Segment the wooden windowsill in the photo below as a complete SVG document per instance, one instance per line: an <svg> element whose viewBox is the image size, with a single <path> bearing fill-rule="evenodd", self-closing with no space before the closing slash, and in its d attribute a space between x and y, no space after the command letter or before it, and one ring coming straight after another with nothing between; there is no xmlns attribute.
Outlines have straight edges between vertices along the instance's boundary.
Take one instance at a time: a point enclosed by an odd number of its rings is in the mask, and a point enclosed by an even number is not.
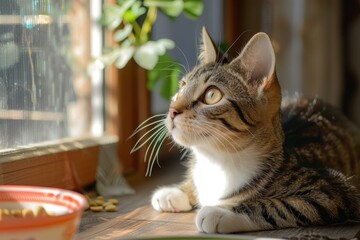
<svg viewBox="0 0 360 240"><path fill-rule="evenodd" d="M0 152L0 184L27 185L32 185L54 187L76 190L80 190L84 187L94 183L95 181L96 170L99 157L100 148L102 145L111 144L118 142L117 137L111 136L104 136L100 137L87 137L75 139L64 139L62 140L33 145L17 149L10 149Z"/></svg>

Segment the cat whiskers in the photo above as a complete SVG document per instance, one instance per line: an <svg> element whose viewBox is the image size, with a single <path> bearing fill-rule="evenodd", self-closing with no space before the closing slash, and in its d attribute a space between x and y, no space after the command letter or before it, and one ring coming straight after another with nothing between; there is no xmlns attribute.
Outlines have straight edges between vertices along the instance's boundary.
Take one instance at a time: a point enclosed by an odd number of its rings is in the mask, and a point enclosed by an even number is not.
<svg viewBox="0 0 360 240"><path fill-rule="evenodd" d="M183 56L185 60L187 65L187 69L186 70L185 65L181 64L180 64L183 68L186 74L187 73L191 71L191 70L188 60L184 52L177 46L176 45L176 49L180 51L180 52Z"/></svg>
<svg viewBox="0 0 360 240"><path fill-rule="evenodd" d="M185 74L187 71L186 67L182 64L178 62L175 63L171 61L159 61L159 63L168 63L170 64L166 67L162 68L156 68L156 70L160 71L164 71L175 70L179 72L180 74L185 75ZM183 71L179 69L177 69L171 68L176 66L179 65L183 70Z"/></svg>
<svg viewBox="0 0 360 240"><path fill-rule="evenodd" d="M158 156L160 149L168 134L168 132L165 123L165 118L167 114L159 114L149 118L139 125L132 135L130 137L134 136L140 132L150 127L152 127L144 133L137 141L131 151L132 153L138 150L146 144L149 143L146 149L144 157L144 162L148 162L148 164L146 172L146 176L151 176L152 169L155 162L157 162L159 166ZM150 121L161 116L162 119L154 121Z"/></svg>
<svg viewBox="0 0 360 240"><path fill-rule="evenodd" d="M162 128L157 131L157 134L150 143L146 150L144 158L144 161L146 161L149 150L152 148L151 153L148 159L148 164L145 176L151 176L152 171L155 160L160 168L161 167L158 160L158 155L162 145L166 138L168 132L165 126L165 124ZM156 152L155 150L156 148Z"/></svg>
<svg viewBox="0 0 360 240"><path fill-rule="evenodd" d="M200 137L202 142L207 142L210 144L214 143L216 146L214 147L220 151L221 149L218 144L218 142L220 142L225 148L226 146L221 141L215 141L214 139L210 139L209 136L210 134L211 136L211 131L206 126L200 125L196 122L194 122L188 125L192 127L190 128L194 128L199 130L198 134L197 132L198 137Z"/></svg>
<svg viewBox="0 0 360 240"><path fill-rule="evenodd" d="M209 139L209 138L205 136L208 141L212 140L217 146L218 150L221 150L221 148L216 144L219 143L230 153L228 150L228 148L222 140L226 141L229 145L231 147L236 151L239 149L232 143L231 139L227 136L221 131L213 126L212 124L215 124L216 126L216 123L211 123L201 120L195 120L191 125L191 126L196 127L212 136L212 138L216 138L214 139ZM218 125L222 127L220 124ZM201 125L199 124L200 122L201 124Z"/></svg>
<svg viewBox="0 0 360 240"><path fill-rule="evenodd" d="M209 138L206 136L204 136L204 142L207 142L212 145L215 144L215 148L220 152L225 150L228 154L228 160L234 160L234 158L228 148L222 140L221 142L221 138L225 139L227 141L229 140L225 138L226 136L221 135L223 134L214 134L214 129L210 124L206 123L209 125L204 127L202 124L199 128L207 133L213 137L213 138ZM235 146L232 145L231 142L228 142L232 147L236 150ZM222 148L220 148L219 143L224 147ZM222 132L217 129L215 129L216 130L220 133L220 132ZM205 135L203 134L199 133L202 135ZM216 139L213 139L214 137Z"/></svg>
<svg viewBox="0 0 360 240"><path fill-rule="evenodd" d="M205 124L201 126L207 126L210 131L216 131L217 135L227 142L235 151L238 151L240 146L235 141L235 146L233 139L232 139L223 132L215 127L213 126L217 126L223 129L225 130L223 131L229 131L226 127L219 123L213 122L210 123L206 121L202 120L197 120L203 124ZM240 136L235 138L241 140Z"/></svg>
<svg viewBox="0 0 360 240"><path fill-rule="evenodd" d="M226 147L226 146L217 135L218 134L210 134L212 133L210 128L206 126L205 127L203 126L202 130L206 132L209 135L207 136L204 135L203 135L205 140L210 144L214 143L216 145L215 148L219 151L221 151L222 150L219 145L219 143L223 146L226 151L229 152ZM211 135L212 135L213 138L209 138L208 136ZM214 138L216 139L213 139Z"/></svg>
<svg viewBox="0 0 360 240"><path fill-rule="evenodd" d="M155 118L161 117L165 117L168 115L166 114L159 114L152 116L143 121L134 131L133 134L128 138L132 138L133 137L143 129L149 126L153 125L153 122L149 124L147 123L150 121ZM165 118L161 119L155 122L159 122L165 120L163 119Z"/></svg>

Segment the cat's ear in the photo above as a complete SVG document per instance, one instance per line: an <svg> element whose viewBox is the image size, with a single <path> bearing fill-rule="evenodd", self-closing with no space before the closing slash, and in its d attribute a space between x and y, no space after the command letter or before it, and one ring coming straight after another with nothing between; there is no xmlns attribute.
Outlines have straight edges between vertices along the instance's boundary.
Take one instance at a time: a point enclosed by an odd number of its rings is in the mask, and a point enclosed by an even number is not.
<svg viewBox="0 0 360 240"><path fill-rule="evenodd" d="M227 62L227 58L221 53L210 36L205 27L203 27L202 30L202 44L200 48L200 53L199 58L200 62L204 64L213 63L225 63Z"/></svg>
<svg viewBox="0 0 360 240"><path fill-rule="evenodd" d="M235 68L240 68L245 74L248 84L257 88L261 87L261 90L265 90L270 87L274 80L277 78L272 76L275 74L275 56L273 48L270 39L266 33L261 32L253 36L246 45L238 57L231 62L231 65L236 65Z"/></svg>

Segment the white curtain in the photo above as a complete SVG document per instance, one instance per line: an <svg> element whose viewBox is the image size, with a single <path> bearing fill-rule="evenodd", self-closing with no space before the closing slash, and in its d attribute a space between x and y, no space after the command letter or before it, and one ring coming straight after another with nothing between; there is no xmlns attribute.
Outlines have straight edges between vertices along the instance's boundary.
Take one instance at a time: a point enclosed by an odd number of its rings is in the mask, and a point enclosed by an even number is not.
<svg viewBox="0 0 360 240"><path fill-rule="evenodd" d="M333 105L340 107L341 103L343 88L342 58L341 5L341 1L335 0L276 0L270 1L272 10L272 25L270 31L276 53L277 63L277 73L283 90L291 95L297 92L307 97L318 97Z"/></svg>

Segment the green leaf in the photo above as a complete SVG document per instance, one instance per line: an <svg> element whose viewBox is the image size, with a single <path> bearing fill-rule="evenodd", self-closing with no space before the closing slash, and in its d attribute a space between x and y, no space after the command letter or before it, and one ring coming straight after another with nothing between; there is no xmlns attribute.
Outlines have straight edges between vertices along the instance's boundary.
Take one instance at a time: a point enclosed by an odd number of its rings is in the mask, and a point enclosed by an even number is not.
<svg viewBox="0 0 360 240"><path fill-rule="evenodd" d="M166 52L166 50L171 49L175 47L175 43L172 40L168 39L159 39L161 40L153 41L149 41L142 46L146 46L148 48L152 48L156 53L156 54L160 56L165 54Z"/></svg>
<svg viewBox="0 0 360 240"><path fill-rule="evenodd" d="M159 71L156 69L151 69L153 70L149 70L147 76L148 76L147 87L150 91L153 91L158 82L161 80Z"/></svg>
<svg viewBox="0 0 360 240"><path fill-rule="evenodd" d="M229 50L230 46L227 42L225 42L223 41L219 43L219 50L223 53L225 53Z"/></svg>
<svg viewBox="0 0 360 240"><path fill-rule="evenodd" d="M118 58L121 53L120 48L114 48L116 49L112 49L110 52L102 54L102 55L98 57L98 60L104 64L105 66L113 64L117 58Z"/></svg>
<svg viewBox="0 0 360 240"><path fill-rule="evenodd" d="M103 14L99 21L99 23L111 29L113 29L120 25L122 21L122 17L121 19L122 13L122 9L120 6L113 4L105 4L103 8L104 13Z"/></svg>
<svg viewBox="0 0 360 240"><path fill-rule="evenodd" d="M149 90L153 90L155 87L158 81L165 77L170 76L171 72L171 66L173 65L173 61L170 56L166 55L161 55L163 56L159 56L159 58L158 62L154 68L152 70L148 71L148 79L147 86Z"/></svg>
<svg viewBox="0 0 360 240"><path fill-rule="evenodd" d="M113 64L118 68L123 68L131 58L134 55L135 47L131 45L132 44L128 41L124 41L119 47L115 48L109 49L109 52L103 54L99 57L98 57L96 61L102 63L105 67L106 66ZM96 64L100 66L100 64L98 63Z"/></svg>
<svg viewBox="0 0 360 240"><path fill-rule="evenodd" d="M159 57L158 50L156 46L153 42L149 42L137 48L134 55L134 59L138 65L147 70L149 70L153 69L156 65L158 61Z"/></svg>
<svg viewBox="0 0 360 240"><path fill-rule="evenodd" d="M181 72L181 68L180 64L167 55L159 56L159 60L157 64L154 69L148 71L148 79L147 86L149 90L153 90L161 81L160 95L165 99L169 99L176 93L178 86L178 82L179 76Z"/></svg>
<svg viewBox="0 0 360 240"><path fill-rule="evenodd" d="M172 1L172 4L167 5L169 6L161 7L160 8L164 13L170 17L177 17L182 13L184 6L184 2L181 0L176 0Z"/></svg>
<svg viewBox="0 0 360 240"><path fill-rule="evenodd" d="M178 81L181 69L180 66L177 65L171 72L171 74L169 78L165 78L161 87L160 92L161 96L166 99L170 100L171 98L176 92L178 88Z"/></svg>
<svg viewBox="0 0 360 240"><path fill-rule="evenodd" d="M173 41L169 39L160 39L156 41L157 43L157 45L164 47L166 49L172 49L176 46L175 45L174 41Z"/></svg>
<svg viewBox="0 0 360 240"><path fill-rule="evenodd" d="M196 19L202 14L204 6L203 5L203 1L201 0L183 0L184 2L184 11L185 15L191 19L195 20Z"/></svg>
<svg viewBox="0 0 360 240"><path fill-rule="evenodd" d="M99 23L107 26L110 30L114 30L116 28L121 24L123 17L124 13L135 3L135 0L126 0L121 3L121 5L111 4L105 4L103 9L104 13L102 17L99 22Z"/></svg>
<svg viewBox="0 0 360 240"><path fill-rule="evenodd" d="M157 41L149 41L138 48L135 53L134 58L137 64L145 69L150 70L154 68L158 62L159 58L159 56L161 56L165 54L167 49L173 48L175 45L173 41L168 39L161 39Z"/></svg>
<svg viewBox="0 0 360 240"><path fill-rule="evenodd" d="M133 57L135 49L133 48L135 47L131 47L127 48L122 48L118 57L115 62L115 66L120 69L124 68L130 59Z"/></svg>
<svg viewBox="0 0 360 240"><path fill-rule="evenodd" d="M171 17L175 17L179 16L182 12L184 8L184 4L183 0L145 0L144 3L145 6L152 6L160 8L167 16Z"/></svg>
<svg viewBox="0 0 360 240"><path fill-rule="evenodd" d="M123 19L127 21L128 22L132 23L136 21L136 19L142 15L146 12L146 9L142 6L140 2L135 2L131 7L131 8L127 10L124 14Z"/></svg>
<svg viewBox="0 0 360 240"><path fill-rule="evenodd" d="M136 2L132 5L131 10L136 16L137 17L141 16L142 15L146 12L146 8L142 6L141 2Z"/></svg>
<svg viewBox="0 0 360 240"><path fill-rule="evenodd" d="M135 14L130 10L128 10L124 13L123 18L124 20L130 23L134 22L135 20L136 22L136 18L137 18Z"/></svg>
<svg viewBox="0 0 360 240"><path fill-rule="evenodd" d="M131 32L132 32L133 28L131 24L126 24L123 29L117 30L114 34L114 39L119 42L123 40L128 37Z"/></svg>
<svg viewBox="0 0 360 240"><path fill-rule="evenodd" d="M158 56L163 55L165 54L166 50L166 49L163 45L156 43L158 42L153 41L149 41L143 45L147 47L148 48L154 49L153 50Z"/></svg>

